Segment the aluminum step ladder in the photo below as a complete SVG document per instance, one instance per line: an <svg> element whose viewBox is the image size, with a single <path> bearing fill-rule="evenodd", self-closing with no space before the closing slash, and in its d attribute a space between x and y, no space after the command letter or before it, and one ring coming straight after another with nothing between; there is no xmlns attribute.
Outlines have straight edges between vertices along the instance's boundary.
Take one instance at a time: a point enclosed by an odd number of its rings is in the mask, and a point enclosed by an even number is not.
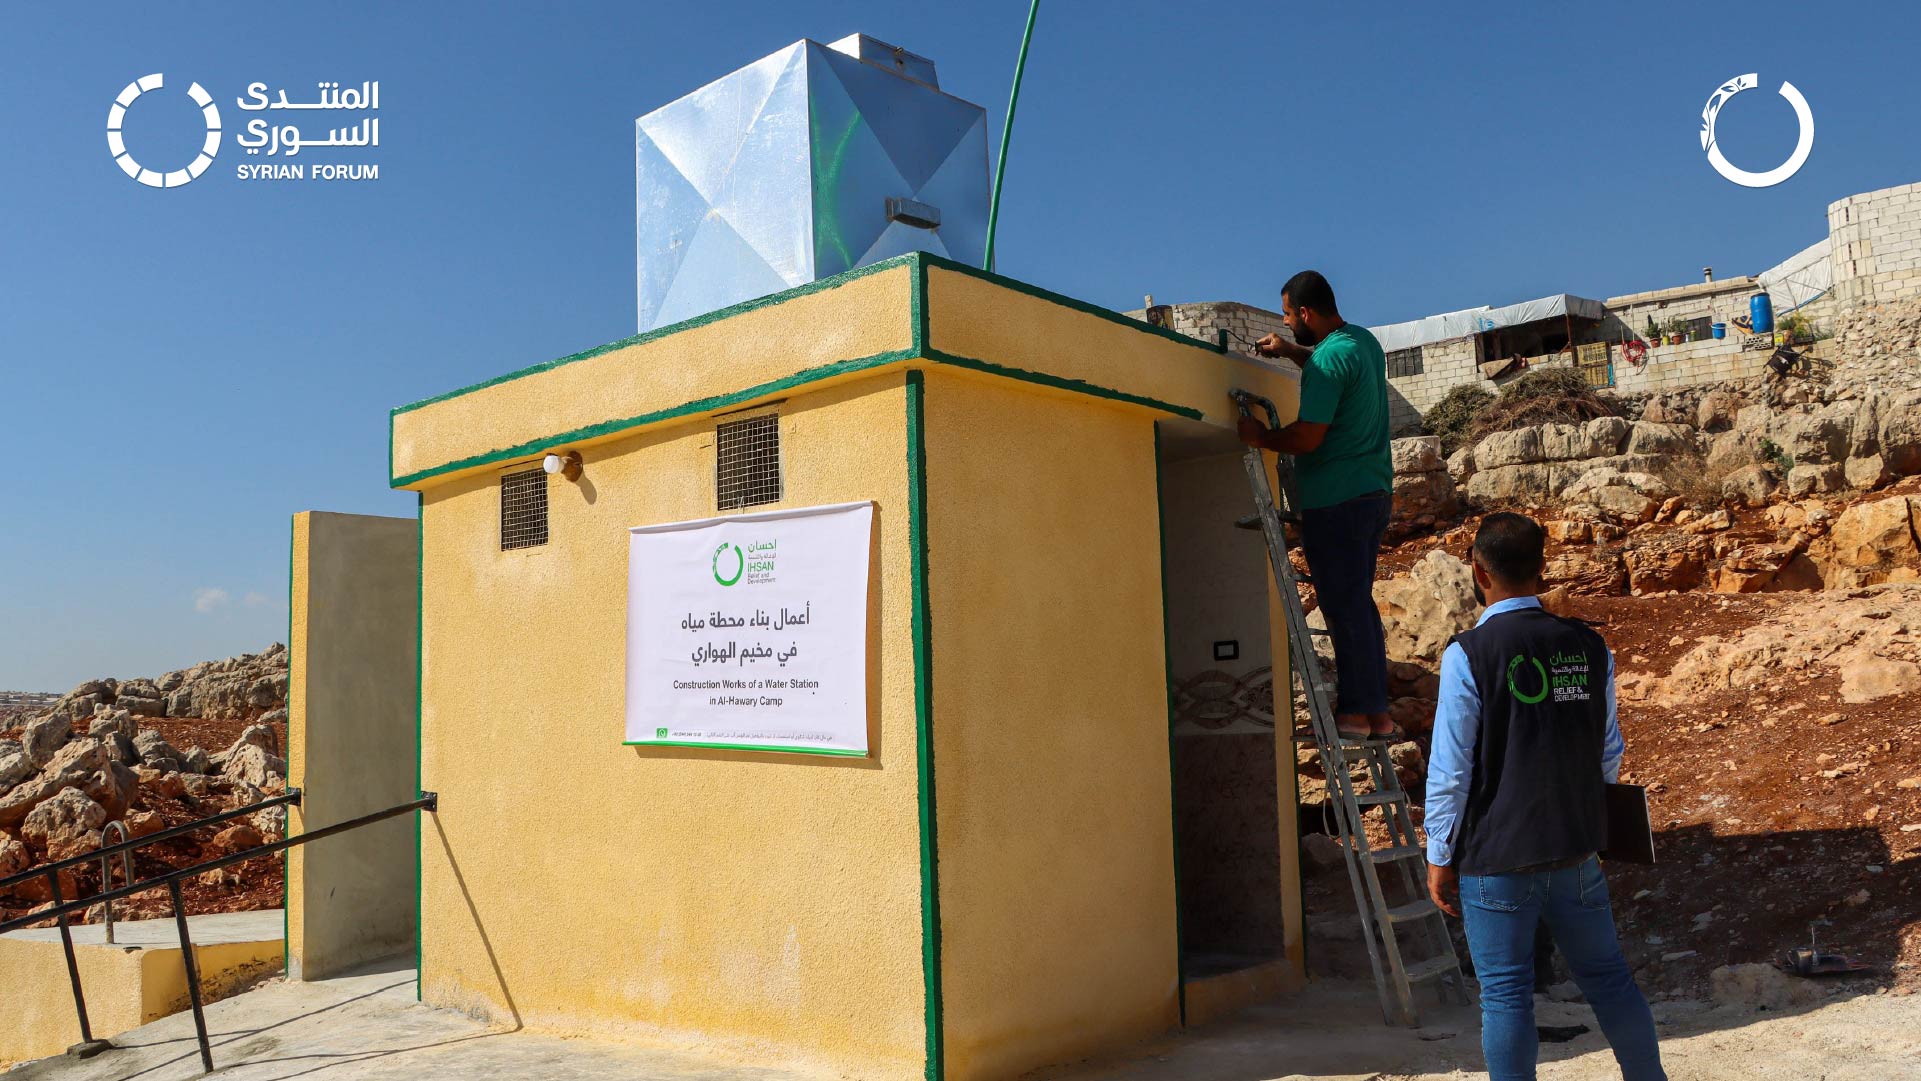
<svg viewBox="0 0 1921 1081"><path fill-rule="evenodd" d="M1308 626L1298 587L1313 580L1296 572L1289 558L1284 522L1299 522L1293 490L1291 457L1280 454L1277 464L1282 505L1278 507L1262 450L1251 446L1244 451L1244 464L1285 614L1290 657L1305 689L1312 735L1295 735L1295 743L1314 743L1322 763L1344 857L1385 1020L1414 1028L1420 1023L1412 995L1415 985L1437 981L1442 993L1465 1005L1468 999L1464 980L1442 912L1427 898L1425 853L1412 822L1408 795L1400 785L1386 741L1356 740L1339 735L1330 698L1334 688L1323 678L1312 645L1312 636L1327 634ZM1242 417L1261 409L1270 428L1280 428L1278 413L1269 400L1236 389L1230 394ZM1362 817L1369 807L1383 809L1390 839L1383 848L1370 845ZM1380 870L1384 866L1393 868L1402 887L1402 900L1390 904L1383 890ZM1359 792L1349 772L1354 755L1364 764L1371 791ZM1423 957L1410 963L1403 955L1403 931ZM1290 688L1276 685L1277 718L1281 698Z"/></svg>

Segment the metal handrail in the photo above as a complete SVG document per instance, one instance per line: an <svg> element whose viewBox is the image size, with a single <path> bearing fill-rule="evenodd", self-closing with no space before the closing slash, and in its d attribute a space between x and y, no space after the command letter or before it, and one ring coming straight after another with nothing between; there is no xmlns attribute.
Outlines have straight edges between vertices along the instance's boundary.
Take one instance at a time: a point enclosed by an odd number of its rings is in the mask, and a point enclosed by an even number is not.
<svg viewBox="0 0 1921 1081"><path fill-rule="evenodd" d="M124 846L129 837L123 819L107 823L102 831L101 868L101 885L103 889L110 887L112 875L112 856L105 851L105 839L109 833L117 830L121 838L120 845ZM112 901L103 902L103 921L105 941L108 945L115 944L115 938ZM122 847L119 853L122 859L123 879L130 885L134 879L131 847Z"/></svg>
<svg viewBox="0 0 1921 1081"><path fill-rule="evenodd" d="M301 789L289 788L284 794L236 809L211 815L84 854L34 868L0 880L0 892L4 892L18 884L100 859L184 835L204 826L247 816L255 812L284 804L299 804L302 797Z"/></svg>
<svg viewBox="0 0 1921 1081"><path fill-rule="evenodd" d="M437 793L423 791L414 801L278 841L253 847L78 900L64 901L60 894L58 870L74 861L42 867L24 877L47 876L53 901L51 906L0 924L0 935L53 917L59 927L83 1042L71 1051L86 1057L112 1046L92 1038L67 914L163 886L168 889L174 912L203 1067L208 1073L213 1070L197 964L194 955L180 883L187 877L284 850L417 810L437 812ZM164 833L151 835L80 858L82 862L130 846L147 843L193 828L276 803L299 801L298 789L286 795L240 811L211 816Z"/></svg>

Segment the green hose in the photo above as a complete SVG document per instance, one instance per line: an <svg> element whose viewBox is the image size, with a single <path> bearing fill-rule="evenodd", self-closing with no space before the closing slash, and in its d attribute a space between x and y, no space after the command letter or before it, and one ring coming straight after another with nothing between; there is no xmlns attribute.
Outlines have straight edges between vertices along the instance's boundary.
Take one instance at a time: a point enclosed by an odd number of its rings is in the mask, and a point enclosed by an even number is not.
<svg viewBox="0 0 1921 1081"><path fill-rule="evenodd" d="M1038 10L1039 0L1032 0L1020 48L999 154L991 196L984 257L984 268L990 271L994 270L995 237L1002 184L1004 176L1018 98L1029 46Z"/></svg>

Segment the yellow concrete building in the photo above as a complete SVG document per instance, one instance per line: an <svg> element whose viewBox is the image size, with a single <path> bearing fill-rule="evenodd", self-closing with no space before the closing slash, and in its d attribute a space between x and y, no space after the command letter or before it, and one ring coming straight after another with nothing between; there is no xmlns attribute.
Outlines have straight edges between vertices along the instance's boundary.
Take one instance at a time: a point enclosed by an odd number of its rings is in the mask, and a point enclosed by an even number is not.
<svg viewBox="0 0 1921 1081"><path fill-rule="evenodd" d="M902 256L394 410L391 484L420 493L418 785L441 799L420 836L419 943L422 998L532 1027L711 1050L870 1078L1003 1079L1154 1036L1234 999L1299 980L1301 965L1291 742L1268 735L1267 880L1286 942L1223 984L1183 978L1183 922L1171 694L1176 658L1209 632L1169 628L1167 594L1221 583L1208 559L1169 564L1187 522L1164 520L1163 478L1239 469L1230 387L1270 396L1291 417L1297 393L1293 373L924 252ZM629 528L717 515L717 424L777 416L778 498L754 510L872 501L865 754L848 757L623 744ZM539 474L540 528L508 541L502 477L526 477L548 452L580 454L578 478ZM1257 532L1238 564L1254 612L1263 610ZM1258 647L1285 688L1285 640L1269 626ZM1226 521L1250 509L1244 487L1217 509Z"/></svg>

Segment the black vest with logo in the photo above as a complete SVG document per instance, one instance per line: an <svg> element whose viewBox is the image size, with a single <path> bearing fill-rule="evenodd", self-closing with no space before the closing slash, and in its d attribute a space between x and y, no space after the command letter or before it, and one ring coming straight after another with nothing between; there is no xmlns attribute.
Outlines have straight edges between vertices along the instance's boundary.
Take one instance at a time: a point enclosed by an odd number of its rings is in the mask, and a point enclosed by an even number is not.
<svg viewBox="0 0 1921 1081"><path fill-rule="evenodd" d="M1607 649L1601 636L1578 620L1555 616L1538 607L1506 611L1453 638L1465 652L1482 705L1467 801L1456 826L1455 865L1465 875L1489 875L1577 859L1606 847L1602 759L1606 730Z"/></svg>

